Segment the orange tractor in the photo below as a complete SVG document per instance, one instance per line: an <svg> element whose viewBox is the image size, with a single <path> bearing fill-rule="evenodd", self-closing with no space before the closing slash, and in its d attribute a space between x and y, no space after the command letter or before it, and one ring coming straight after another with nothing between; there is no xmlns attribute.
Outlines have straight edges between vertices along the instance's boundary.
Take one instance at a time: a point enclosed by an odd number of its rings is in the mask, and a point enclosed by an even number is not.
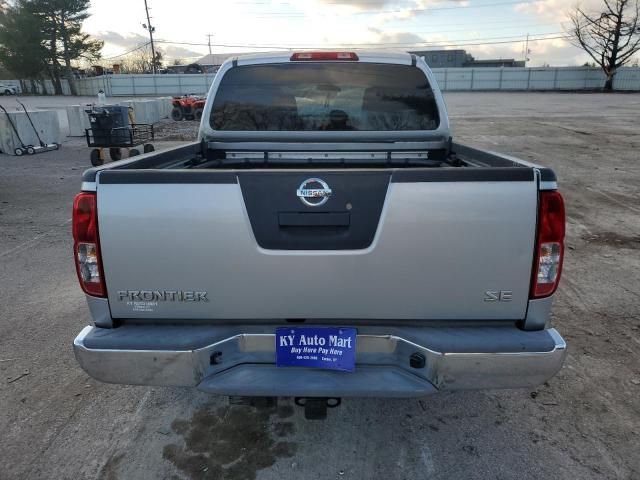
<svg viewBox="0 0 640 480"><path fill-rule="evenodd" d="M205 105L206 97L191 95L184 95L186 96L173 97L172 102L173 108L171 113L171 117L174 121L189 120L193 120L200 121Z"/></svg>

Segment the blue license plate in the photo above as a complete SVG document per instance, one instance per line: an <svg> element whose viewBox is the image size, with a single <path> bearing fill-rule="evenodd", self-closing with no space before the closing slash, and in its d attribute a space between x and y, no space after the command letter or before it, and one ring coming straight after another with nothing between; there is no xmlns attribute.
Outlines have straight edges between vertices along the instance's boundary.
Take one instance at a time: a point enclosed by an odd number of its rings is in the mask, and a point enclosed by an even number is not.
<svg viewBox="0 0 640 480"><path fill-rule="evenodd" d="M278 367L293 366L310 367L351 372L355 371L356 343L357 330L353 328L311 327L282 327L276 329L275 341L276 345L276 363Z"/></svg>

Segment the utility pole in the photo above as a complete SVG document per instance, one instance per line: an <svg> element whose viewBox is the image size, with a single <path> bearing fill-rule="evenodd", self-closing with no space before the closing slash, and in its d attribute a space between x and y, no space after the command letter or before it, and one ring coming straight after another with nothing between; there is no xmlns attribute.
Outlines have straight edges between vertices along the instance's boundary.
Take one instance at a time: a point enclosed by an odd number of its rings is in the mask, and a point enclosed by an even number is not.
<svg viewBox="0 0 640 480"><path fill-rule="evenodd" d="M529 33L527 33L525 47L524 64L525 68L528 60L529 60L528 56L529 54L529 50L528 46L529 42Z"/></svg>
<svg viewBox="0 0 640 480"><path fill-rule="evenodd" d="M212 55L211 42L211 40L212 34L207 34L208 39L208 43L209 55Z"/></svg>
<svg viewBox="0 0 640 480"><path fill-rule="evenodd" d="M153 35L155 28L151 25L148 6L147 4L147 0L144 0L146 14L147 20L147 24L143 24L143 27L149 31L151 49L152 51L152 73L156 75L156 56L154 44Z"/></svg>

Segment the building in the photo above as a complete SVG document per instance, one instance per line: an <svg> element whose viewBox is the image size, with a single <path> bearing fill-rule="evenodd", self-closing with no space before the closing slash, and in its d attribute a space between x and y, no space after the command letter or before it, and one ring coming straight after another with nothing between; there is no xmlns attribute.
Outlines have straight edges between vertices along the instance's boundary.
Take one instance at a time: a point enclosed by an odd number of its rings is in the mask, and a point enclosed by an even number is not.
<svg viewBox="0 0 640 480"><path fill-rule="evenodd" d="M524 67L526 62L513 59L496 59L478 60L474 60L464 65L464 67L503 67Z"/></svg>
<svg viewBox="0 0 640 480"><path fill-rule="evenodd" d="M518 61L514 59L499 59L477 60L463 49L458 49L454 50L440 50L412 51L411 53L424 58L428 65L432 68L464 68L487 67L524 67L524 61Z"/></svg>
<svg viewBox="0 0 640 480"><path fill-rule="evenodd" d="M215 73L218 69L227 59L240 56L253 54L260 53L262 54L267 53L281 54L284 52L282 51L267 51L253 52L231 53L210 54L206 55L196 62L198 64L205 69L207 69L207 74L212 69Z"/></svg>
<svg viewBox="0 0 640 480"><path fill-rule="evenodd" d="M440 50L418 51L408 52L424 58L428 65L432 68L453 68L464 67L469 61L473 61L473 57L464 50L460 49L456 50Z"/></svg>
<svg viewBox="0 0 640 480"><path fill-rule="evenodd" d="M219 54L209 54L204 56L200 59L196 61L197 64L204 65L213 65L218 66L222 65L223 62L229 58L241 55L244 55L241 53L221 53Z"/></svg>
<svg viewBox="0 0 640 480"><path fill-rule="evenodd" d="M218 65L212 65L196 63L185 65L171 65L164 68L160 73L175 74L184 74L182 73L191 74L216 73L219 67Z"/></svg>

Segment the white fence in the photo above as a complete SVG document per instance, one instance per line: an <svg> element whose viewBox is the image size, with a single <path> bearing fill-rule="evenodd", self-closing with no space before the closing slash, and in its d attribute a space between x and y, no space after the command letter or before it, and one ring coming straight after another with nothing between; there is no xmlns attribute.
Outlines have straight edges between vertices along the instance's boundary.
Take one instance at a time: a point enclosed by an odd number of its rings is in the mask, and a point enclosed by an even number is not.
<svg viewBox="0 0 640 480"><path fill-rule="evenodd" d="M539 91L560 90L573 91L602 89L606 78L600 69L584 67L564 67L560 68L457 68L433 69L440 88L444 91ZM213 80L215 74L164 74L162 75L110 75L76 80L76 87L79 95L94 96L102 89L108 96L158 96L192 94L206 94ZM614 90L623 91L640 91L640 67L627 67L619 70L614 80ZM29 93L53 93L53 86L50 81L44 81L44 91L40 83L33 92L33 81L5 81L19 86ZM63 86L65 95L69 95L69 88L65 80Z"/></svg>
<svg viewBox="0 0 640 480"><path fill-rule="evenodd" d="M514 91L577 90L595 90L603 87L606 78L600 69L580 68L451 68L449 69L434 69L434 74L442 90L447 91L502 90ZM630 71L626 69L620 71L616 80L624 79L613 87L633 87L633 82L628 81ZM635 89L640 91L640 69L634 69L636 74Z"/></svg>

